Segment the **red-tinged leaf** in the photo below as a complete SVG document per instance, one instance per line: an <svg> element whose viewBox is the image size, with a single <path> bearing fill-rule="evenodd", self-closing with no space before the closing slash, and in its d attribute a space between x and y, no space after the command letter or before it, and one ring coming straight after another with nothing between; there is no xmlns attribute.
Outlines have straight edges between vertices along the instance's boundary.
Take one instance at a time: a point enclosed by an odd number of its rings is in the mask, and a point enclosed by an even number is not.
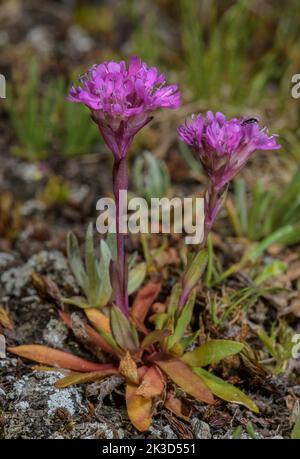
<svg viewBox="0 0 300 459"><path fill-rule="evenodd" d="M130 420L137 430L143 432L148 430L151 424L152 418L152 399L141 396L136 394L137 386L129 383L126 386L126 403L128 415Z"/></svg>
<svg viewBox="0 0 300 459"><path fill-rule="evenodd" d="M172 381L180 387L187 393L195 398L196 400L205 402L209 404L214 404L214 399L211 390L205 385L199 377L197 377L190 367L189 367L179 360L170 358L171 359L160 360L156 360L155 364L159 366L159 368L163 370Z"/></svg>
<svg viewBox="0 0 300 459"><path fill-rule="evenodd" d="M22 345L20 346L12 347L8 348L8 351L21 357L40 363L48 365L52 365L56 367L73 370L80 372L88 372L100 370L102 369L103 365L89 361L68 353L59 350L53 349L47 346L39 345Z"/></svg>
<svg viewBox="0 0 300 459"><path fill-rule="evenodd" d="M127 382L137 385L139 384L140 380L138 373L137 365L131 356L129 352L126 352L125 356L121 359L119 367L119 373L123 376L124 376Z"/></svg>
<svg viewBox="0 0 300 459"><path fill-rule="evenodd" d="M118 374L118 370L111 365L103 365L103 369L100 371L95 371L87 373L72 373L58 380L54 385L58 388L65 388L73 385L92 382L99 380L111 375Z"/></svg>
<svg viewBox="0 0 300 459"><path fill-rule="evenodd" d="M85 324L85 330L90 340L97 346L105 351L105 352L110 353L114 355L118 355L117 351L110 346L99 333L90 326L87 324ZM70 314L67 313L62 311L59 311L59 315L66 325L72 330L72 322Z"/></svg>
<svg viewBox="0 0 300 459"><path fill-rule="evenodd" d="M109 322L109 318L97 309L95 308L88 308L84 311L89 320L93 325L96 329L100 329L107 333L111 333L110 323Z"/></svg>
<svg viewBox="0 0 300 459"><path fill-rule="evenodd" d="M138 368L138 374L141 380L143 378L148 370L149 366L148 368L146 365L144 365Z"/></svg>
<svg viewBox="0 0 300 459"><path fill-rule="evenodd" d="M147 398L153 398L151 397L161 396L164 390L166 382L165 378L159 369L152 365L146 372L142 379L142 382L136 391L136 395L140 395Z"/></svg>
<svg viewBox="0 0 300 459"><path fill-rule="evenodd" d="M168 391L167 396L164 405L166 408L178 417L186 421L188 421L190 417L190 411L187 406L183 403L181 399L177 398L173 393L169 392Z"/></svg>
<svg viewBox="0 0 300 459"><path fill-rule="evenodd" d="M161 282L156 282L151 281L138 291L132 306L131 311L131 316L134 322L139 328L139 329L145 333L148 333L144 325L144 322L148 312L158 295L161 289Z"/></svg>

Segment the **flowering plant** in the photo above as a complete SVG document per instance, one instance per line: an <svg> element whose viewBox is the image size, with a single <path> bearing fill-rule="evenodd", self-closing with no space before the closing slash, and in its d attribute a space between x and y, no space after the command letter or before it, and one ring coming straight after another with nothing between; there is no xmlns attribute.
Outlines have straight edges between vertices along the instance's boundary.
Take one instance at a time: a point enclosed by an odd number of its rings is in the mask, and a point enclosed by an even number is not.
<svg viewBox="0 0 300 459"><path fill-rule="evenodd" d="M108 376L117 374L123 377L126 385L126 402L129 417L136 428L141 431L148 430L157 399L162 401L165 407L178 416L186 419L183 400L179 399L168 385L168 378L199 402L214 404L214 395L224 400L243 405L257 413L258 409L252 400L237 388L210 373L205 367L220 362L223 358L237 354L243 349L243 343L229 340L208 340L202 345L198 345L199 330L195 329L193 322L193 313L196 296L196 285L206 267L207 255L202 247L186 270L181 283L176 283L164 303L155 302L161 291L161 282L151 280L138 290L129 312L128 303L128 287L123 236L118 229L119 210L122 206L119 200L119 190L127 190L128 182L126 156L130 145L137 132L151 120L153 111L159 108L177 108L180 103L180 96L176 86L164 86L166 78L134 56L127 67L125 63L108 62L93 66L80 80L83 87L71 88L69 100L83 103L90 109L107 145L114 155L113 184L117 210L117 258L113 253L114 249L102 241L100 246L101 260L97 259L94 250L92 226L88 228L85 247L85 267L81 259L79 247L75 236L70 234L68 240L68 256L71 269L84 297L64 299L56 286L49 279L34 275L34 282L38 290L57 304L61 318L78 339L98 358L99 362L90 361L65 352L40 345L26 345L11 347L10 352L37 362L62 369L66 374L55 385L62 388L70 385L100 380ZM205 197L205 239L221 207L224 191L234 176L239 172L253 152L259 149L278 149L275 136L269 137L265 130L260 130L258 123L243 119L226 120L224 114L208 112L206 116L196 116L179 128L180 138L198 154L209 181ZM144 281L145 271L139 268L135 288L129 288L131 293ZM75 313L66 308L65 304L80 307L85 316ZM115 295L115 302L111 301L112 291Z"/></svg>
<svg viewBox="0 0 300 459"><path fill-rule="evenodd" d="M164 74L159 74L155 66L150 68L137 57L132 57L127 68L125 61L117 62L112 61L92 66L80 79L82 86L71 88L68 99L69 101L83 103L91 110L93 119L97 125L108 147L114 155L113 180L113 189L116 205L116 224L118 259L113 265L113 273L112 280L115 293L116 305L128 316L127 271L124 248L124 237L119 227L123 204L120 198L120 190L128 190L128 175L126 157L130 146L136 134L147 124L151 121L153 112L160 108L178 108L180 104L180 94L176 85L165 86L166 79Z"/></svg>
<svg viewBox="0 0 300 459"><path fill-rule="evenodd" d="M259 150L275 150L281 147L276 140L276 135L269 136L266 128L261 129L258 122L255 118L237 118L227 119L223 113L218 112L214 115L210 110L206 115L194 115L178 128L179 138L191 148L198 157L209 180L204 196L205 221L204 226L204 237L201 249L205 244L208 234L221 209L229 183L241 170L253 153ZM202 266L199 260L207 255L199 251L187 271L193 273L192 282L186 282L186 276L182 277L184 287L180 304L183 305L190 291L196 284L202 273Z"/></svg>

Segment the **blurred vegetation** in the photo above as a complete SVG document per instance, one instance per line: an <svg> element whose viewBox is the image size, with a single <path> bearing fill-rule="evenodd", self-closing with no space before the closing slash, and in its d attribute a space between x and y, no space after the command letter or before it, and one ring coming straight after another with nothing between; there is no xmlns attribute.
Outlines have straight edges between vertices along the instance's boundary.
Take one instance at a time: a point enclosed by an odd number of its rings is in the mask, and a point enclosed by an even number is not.
<svg viewBox="0 0 300 459"><path fill-rule="evenodd" d="M8 85L7 98L7 107L11 122L16 135L17 145L12 145L11 153L31 161L38 161L49 157L51 153L55 152L64 157L70 157L93 152L97 144L101 144L101 138L95 125L91 122L89 110L70 103L66 100L69 84L62 78L53 79L46 83L43 83L40 66L37 60L34 58L29 62L27 74L22 85L14 84Z"/></svg>
<svg viewBox="0 0 300 459"><path fill-rule="evenodd" d="M290 92L292 75L299 72L300 64L299 36L300 32L299 0L287 0L284 4L284 15L280 0L247 1L185 0L118 0L113 3L81 1L73 8L73 23L87 32L100 45L96 55L96 48L91 59L87 54L88 62L80 63L82 69L96 60L101 61L108 58L124 58L136 53L151 65L158 65L160 69L168 71L170 81L178 80L186 102L199 101L199 111L208 109L223 110L229 115L241 114L259 116L271 123L272 130L279 132L286 151L298 160L300 156L299 139L299 105L297 100L292 99ZM40 159L48 156L54 147L64 156L80 155L93 151L97 144L97 130L89 121L88 111L61 102L66 95L68 84L60 78L40 82L40 69L36 62L29 66L24 83L14 91L9 90L8 106L20 147L13 152L29 159ZM71 64L67 78L75 73ZM34 128L38 119L41 129Z"/></svg>
<svg viewBox="0 0 300 459"><path fill-rule="evenodd" d="M249 199L246 193L245 181L241 179L237 179L234 184L234 200L228 199L226 205L229 219L236 236L244 236L253 241L257 241L266 238L261 244L266 247L272 243L280 243L286 245L296 244L300 242L300 168L298 168L291 180L285 188L279 192L275 189L267 190L261 182L257 182Z"/></svg>
<svg viewBox="0 0 300 459"><path fill-rule="evenodd" d="M120 0L113 3L80 1L73 9L72 22L84 30L97 42L103 42L107 45L100 48L89 63L83 62L69 62L67 75L55 76L44 70L42 63L36 57L29 61L25 73L8 86L7 107L16 138L11 148L12 153L31 161L37 161L57 155L66 158L97 152L102 141L97 128L90 120L89 110L84 107L66 102L70 78L76 81L79 73L96 59L100 61L107 58L124 58L136 53L150 65L158 65L160 69L168 72L168 80L179 82L185 105L191 103L193 111L221 110L230 115L240 114L260 117L272 126L272 131L280 134L282 164L289 159L300 160L299 124L299 104L290 95L292 75L300 70L300 51L298 45L300 30L300 18L298 0L285 0L285 15L280 1L212 0L199 1L185 0L174 1L170 0ZM245 183L240 180L236 182L234 199L227 201L227 210L236 236L244 236L253 241L261 241L258 250L259 254L273 242L292 244L299 242L300 214L298 172L291 183L280 194L259 183L246 195ZM195 178L201 177L201 169L187 148L181 143L179 147ZM142 147L152 149L153 145L147 145L147 136L137 139L144 142ZM184 108L182 118L190 112ZM144 179L140 178L139 189Z"/></svg>

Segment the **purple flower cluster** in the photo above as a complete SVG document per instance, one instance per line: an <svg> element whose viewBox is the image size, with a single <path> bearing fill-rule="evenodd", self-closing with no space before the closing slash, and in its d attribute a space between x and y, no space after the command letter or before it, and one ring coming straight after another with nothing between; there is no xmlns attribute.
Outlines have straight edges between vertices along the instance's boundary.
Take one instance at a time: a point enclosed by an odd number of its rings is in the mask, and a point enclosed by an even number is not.
<svg viewBox="0 0 300 459"><path fill-rule="evenodd" d="M207 235L213 224L222 206L223 200L222 190L240 171L244 166L251 155L258 150L272 150L279 149L280 145L276 143L276 135L269 136L266 128L261 129L256 119L234 118L227 120L224 114L218 112L214 115L210 110L205 117L201 115L193 116L190 120L186 120L185 124L180 126L178 130L180 139L192 148L199 158L206 173L210 180L210 185L207 189L205 195L205 236Z"/></svg>
<svg viewBox="0 0 300 459"><path fill-rule="evenodd" d="M216 192L220 190L234 178L243 167L251 155L257 150L273 150L281 147L276 142L276 135L269 136L265 128L261 129L257 121L252 118L250 123L244 118L234 118L227 120L223 113L218 112L214 115L210 110L205 117L201 115L194 116L183 125L179 127L179 137L198 154L204 169L211 181Z"/></svg>
<svg viewBox="0 0 300 459"><path fill-rule="evenodd" d="M81 102L91 109L93 120L97 123L106 143L117 159L124 158L136 133L151 120L152 112L160 108L178 108L180 104L180 94L176 85L165 86L166 79L164 74L159 74L156 67L149 67L137 57L132 57L127 68L125 61L117 62L112 61L92 66L90 70L79 79L82 85L78 87L72 87L69 93L68 101Z"/></svg>

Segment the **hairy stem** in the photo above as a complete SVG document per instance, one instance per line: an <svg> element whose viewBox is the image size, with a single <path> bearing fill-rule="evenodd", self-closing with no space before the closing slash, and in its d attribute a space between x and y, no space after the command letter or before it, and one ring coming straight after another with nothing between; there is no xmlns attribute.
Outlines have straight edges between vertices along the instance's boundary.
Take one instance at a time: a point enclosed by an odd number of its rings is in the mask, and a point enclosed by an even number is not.
<svg viewBox="0 0 300 459"><path fill-rule="evenodd" d="M115 291L115 298L117 307L128 317L128 303L127 280L127 266L124 247L124 234L122 231L122 222L123 208L124 204L120 192L128 190L128 174L126 158L115 159L113 170L113 190L115 198L116 210L116 227L117 249L117 259L113 267L113 287Z"/></svg>
<svg viewBox="0 0 300 459"><path fill-rule="evenodd" d="M205 207L204 233L203 240L199 246L194 258L195 259L198 253L205 247L209 233L211 229L214 219L212 217L215 205L217 201L218 195L212 183L206 188L204 196L207 201ZM191 292L194 287L184 285L183 281L183 289L179 301L178 307L179 311L183 308ZM183 278L184 280L189 267L189 266L186 266Z"/></svg>

